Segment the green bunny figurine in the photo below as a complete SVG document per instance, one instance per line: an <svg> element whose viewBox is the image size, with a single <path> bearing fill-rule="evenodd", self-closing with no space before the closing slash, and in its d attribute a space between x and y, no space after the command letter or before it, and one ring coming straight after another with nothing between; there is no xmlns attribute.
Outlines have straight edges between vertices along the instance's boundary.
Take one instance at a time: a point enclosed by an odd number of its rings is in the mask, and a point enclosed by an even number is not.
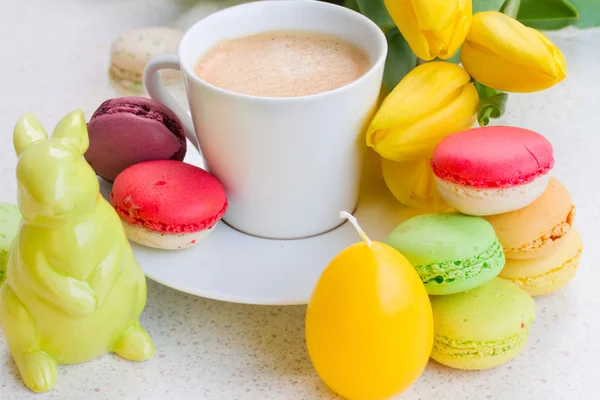
<svg viewBox="0 0 600 400"><path fill-rule="evenodd" d="M26 386L37 393L53 389L57 380L57 365L79 363L113 352L126 359L142 362L155 354L155 347L149 335L139 324L139 317L146 303L146 280L135 259L119 218L110 205L99 193L99 184L94 172L82 156L90 145L83 112L78 110L71 113L60 121L50 139L38 120L31 114L21 116L14 129L14 145L17 155L18 204L23 218L9 256L6 273L6 282L0 287L0 321L6 341Z"/></svg>

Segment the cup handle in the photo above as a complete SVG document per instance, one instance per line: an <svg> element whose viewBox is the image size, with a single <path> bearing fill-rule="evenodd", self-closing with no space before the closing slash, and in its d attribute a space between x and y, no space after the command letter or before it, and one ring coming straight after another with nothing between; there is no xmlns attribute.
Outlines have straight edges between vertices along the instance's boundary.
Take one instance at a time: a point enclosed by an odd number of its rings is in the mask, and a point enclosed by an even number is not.
<svg viewBox="0 0 600 400"><path fill-rule="evenodd" d="M188 112L184 110L174 97L168 91L160 78L160 70L165 69L181 70L179 59L177 55L173 54L165 54L153 58L147 65L144 70L143 81L145 87L149 95L152 99L161 103L172 110L180 120L183 126L184 132L187 138L194 146L200 154L202 154L191 118Z"/></svg>

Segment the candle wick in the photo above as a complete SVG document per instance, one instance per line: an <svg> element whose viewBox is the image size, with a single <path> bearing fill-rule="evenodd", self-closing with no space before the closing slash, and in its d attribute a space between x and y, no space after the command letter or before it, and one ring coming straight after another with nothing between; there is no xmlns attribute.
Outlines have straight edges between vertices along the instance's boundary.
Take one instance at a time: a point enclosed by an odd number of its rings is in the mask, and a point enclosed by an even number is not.
<svg viewBox="0 0 600 400"><path fill-rule="evenodd" d="M369 248L372 244L372 242L366 234L362 229L358 223L355 217L349 213L345 211L341 211L339 215L341 219L347 219L354 227L360 236L366 243Z"/></svg>

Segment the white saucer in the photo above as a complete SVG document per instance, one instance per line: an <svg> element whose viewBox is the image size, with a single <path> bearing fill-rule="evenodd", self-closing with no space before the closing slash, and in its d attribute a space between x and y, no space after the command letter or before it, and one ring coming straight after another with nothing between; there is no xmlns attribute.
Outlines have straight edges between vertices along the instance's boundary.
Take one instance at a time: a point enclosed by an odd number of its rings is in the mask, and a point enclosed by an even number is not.
<svg viewBox="0 0 600 400"><path fill-rule="evenodd" d="M191 248L173 251L155 249L132 243L132 247L137 260L149 278L174 289L195 295L213 299L239 303L273 305L306 304L321 273L334 256L350 244L360 241L360 237L348 222L333 231L314 237L296 240L273 240L255 237L239 232L221 221L208 237ZM370 184L362 185L359 206L354 214L370 239L383 241L395 226L415 212L399 205L387 189L381 179L370 179ZM202 161L191 146L185 161L202 167ZM107 196L111 185L101 180L101 188L103 195Z"/></svg>

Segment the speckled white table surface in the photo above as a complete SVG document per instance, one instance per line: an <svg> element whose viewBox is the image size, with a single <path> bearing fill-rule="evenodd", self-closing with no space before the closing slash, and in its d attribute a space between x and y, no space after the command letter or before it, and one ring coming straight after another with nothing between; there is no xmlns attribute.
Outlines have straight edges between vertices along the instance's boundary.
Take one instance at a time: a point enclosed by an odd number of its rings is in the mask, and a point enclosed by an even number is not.
<svg viewBox="0 0 600 400"><path fill-rule="evenodd" d="M555 173L569 188L578 207L577 223L586 245L580 271L570 286L556 294L536 299L537 315L526 350L515 360L494 370L475 372L455 371L431 362L419 380L399 398L414 400L453 399L535 400L572 399L590 400L599 398L598 391L600 347L600 267L600 213L597 206L600 189L600 135L596 123L600 107L600 29L581 32L569 30L549 35L566 55L568 66L568 79L552 89L541 93L510 97L507 115L502 122L529 128L544 134L554 143L557 161ZM139 365L111 355L83 364L61 367L58 386L50 393L36 396L24 387L0 333L0 400L53 399L328 399L336 397L320 380L312 367L304 342L304 306L273 307L230 304L190 296L149 281L147 306L141 320L155 341L158 349L155 358ZM123 31L142 26L188 24L200 14L189 14L192 0L24 0L1 2L0 19L0 201L15 202L14 157L11 140L14 122L24 112L34 112L46 126L51 128L63 115L75 108L82 108L88 117L104 99L116 96L106 81L110 41Z"/></svg>

